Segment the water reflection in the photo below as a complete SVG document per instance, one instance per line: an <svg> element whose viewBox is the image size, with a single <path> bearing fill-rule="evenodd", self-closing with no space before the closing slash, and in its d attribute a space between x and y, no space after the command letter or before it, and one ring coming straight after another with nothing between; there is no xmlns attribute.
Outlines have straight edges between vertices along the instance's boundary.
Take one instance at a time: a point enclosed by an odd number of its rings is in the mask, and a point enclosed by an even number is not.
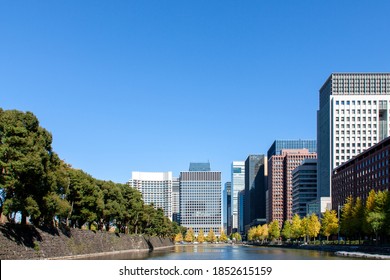
<svg viewBox="0 0 390 280"><path fill-rule="evenodd" d="M348 258L335 256L333 253L320 251L308 250L261 247L256 247L236 245L214 244L199 244L197 245L178 245L168 249L158 250L151 252L146 251L140 252L123 253L87 258L84 259L128 260L143 260L147 259L162 260L343 260Z"/></svg>
<svg viewBox="0 0 390 280"><path fill-rule="evenodd" d="M168 259L193 260L311 260L344 259L346 258L334 256L334 253L309 250L289 249L265 247L256 247L236 245L212 245L209 244L205 245L189 245L175 246L171 254L161 254L161 252L152 252L149 259L157 259L161 260Z"/></svg>

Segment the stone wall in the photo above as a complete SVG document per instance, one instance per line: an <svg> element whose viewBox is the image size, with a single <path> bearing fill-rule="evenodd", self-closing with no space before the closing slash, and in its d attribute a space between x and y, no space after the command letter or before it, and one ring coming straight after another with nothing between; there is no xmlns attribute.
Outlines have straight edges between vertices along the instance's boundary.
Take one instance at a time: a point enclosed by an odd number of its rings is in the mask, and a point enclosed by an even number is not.
<svg viewBox="0 0 390 280"><path fill-rule="evenodd" d="M5 224L0 226L0 260L35 259L40 259L70 257L74 257L80 255L105 253L123 251L146 251L173 246L173 242L167 238L128 235L124 234L111 233L103 231L95 231L75 229L62 230L58 229L39 229L30 225L25 226L18 224Z"/></svg>

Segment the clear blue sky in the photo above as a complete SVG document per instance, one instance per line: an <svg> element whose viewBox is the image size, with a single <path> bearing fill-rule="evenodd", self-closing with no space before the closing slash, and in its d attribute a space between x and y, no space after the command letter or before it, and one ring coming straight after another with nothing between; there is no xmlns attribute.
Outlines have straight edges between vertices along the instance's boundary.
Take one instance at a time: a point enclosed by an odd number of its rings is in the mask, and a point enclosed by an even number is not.
<svg viewBox="0 0 390 280"><path fill-rule="evenodd" d="M191 161L210 161L212 169L223 171L223 183L230 179L230 165L233 160L245 160L249 154L265 154L275 139L316 139L316 111L318 107L318 90L332 72L390 72L390 0L346 1L260 1L212 1L208 0L178 1L159 0L153 1L75 1L61 1L0 1L0 108L33 112L39 118L41 125L53 134L53 147L59 156L74 167L82 169L96 178L118 182L128 182L132 171L172 171L177 177L180 171L187 170Z"/></svg>

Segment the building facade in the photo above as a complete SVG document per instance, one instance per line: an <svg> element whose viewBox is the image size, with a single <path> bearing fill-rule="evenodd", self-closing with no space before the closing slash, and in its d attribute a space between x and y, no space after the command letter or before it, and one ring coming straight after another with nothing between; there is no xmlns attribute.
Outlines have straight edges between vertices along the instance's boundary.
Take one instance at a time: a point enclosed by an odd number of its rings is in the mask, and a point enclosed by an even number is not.
<svg viewBox="0 0 390 280"><path fill-rule="evenodd" d="M162 208L165 216L172 220L173 220L172 201L173 194L172 190L173 184L172 172L132 172L132 177L130 181L130 186L138 190L142 195L144 203L149 204L153 204L155 208Z"/></svg>
<svg viewBox="0 0 390 280"><path fill-rule="evenodd" d="M292 172L292 209L293 215L298 214L302 218L311 213L310 210L310 203L316 201L317 195L317 159L305 159L302 164L295 168Z"/></svg>
<svg viewBox="0 0 390 280"><path fill-rule="evenodd" d="M266 211L265 207L266 203L267 178L268 174L267 157L264 155L249 155L245 162L245 196L244 223L245 231L258 219L264 219L265 222L266 215Z"/></svg>
<svg viewBox="0 0 390 280"><path fill-rule="evenodd" d="M390 136L360 154L334 169L332 177L332 209L337 210L339 205L341 206L345 204L347 197L351 196L355 199L359 197L365 202L371 190L379 191L390 190L390 174L389 170L390 166Z"/></svg>
<svg viewBox="0 0 390 280"><path fill-rule="evenodd" d="M205 234L206 234L212 229L216 235L219 235L222 224L221 178L221 172L217 171L204 171L204 165L191 164L190 166L200 166L200 169L195 168L191 168L192 171L186 171L180 172L180 225L188 228L188 229L192 228L197 236L202 228Z"/></svg>
<svg viewBox="0 0 390 280"><path fill-rule="evenodd" d="M308 151L312 153L316 153L317 151L317 141L315 140L304 140L298 139L300 140L275 140L269 149L267 153L268 160L269 159L274 155L281 155L281 151L283 150L290 149L308 149Z"/></svg>
<svg viewBox="0 0 390 280"><path fill-rule="evenodd" d="M269 207L269 216L267 222L271 222L275 220L279 221L281 227L284 221L292 219L292 171L302 163L306 159L313 159L317 158L317 153L309 153L308 149L293 149L289 150L282 150L280 155L273 155L268 162L268 168L269 172L268 181L268 197L269 201L267 204Z"/></svg>
<svg viewBox="0 0 390 280"><path fill-rule="evenodd" d="M231 218L232 222L231 227L233 232L239 231L238 230L238 218L239 214L238 199L238 195L240 191L245 190L245 161L233 161L231 167L231 185L232 189L231 202L232 209L231 207Z"/></svg>
<svg viewBox="0 0 390 280"><path fill-rule="evenodd" d="M332 194L331 179L333 169L339 166L353 157L379 142L389 135L390 82L390 73L333 73L327 80L321 88L319 92L319 108L317 115L318 183L318 195L317 199L320 204L320 211L324 212L325 208L329 208Z"/></svg>
<svg viewBox="0 0 390 280"><path fill-rule="evenodd" d="M231 233L232 229L232 214L231 216L232 210L232 204L231 206L232 198L231 200L232 192L232 186L231 182L226 182L225 185L223 198L224 202L223 204L224 206L224 216L223 214L224 220L224 229L226 229L226 233L229 234Z"/></svg>

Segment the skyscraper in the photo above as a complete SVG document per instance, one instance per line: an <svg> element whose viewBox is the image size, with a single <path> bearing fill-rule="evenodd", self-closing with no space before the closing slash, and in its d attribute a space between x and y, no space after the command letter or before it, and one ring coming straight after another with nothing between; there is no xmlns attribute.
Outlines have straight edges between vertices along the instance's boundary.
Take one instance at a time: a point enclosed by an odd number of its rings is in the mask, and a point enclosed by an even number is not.
<svg viewBox="0 0 390 280"><path fill-rule="evenodd" d="M317 112L317 117L318 179L318 199L320 206L320 211L324 212L326 208L330 208L331 186L331 177L333 169L380 141L389 135L389 112L388 112L390 101L390 73L333 73L327 80L321 88L319 92L319 109Z"/></svg>
<svg viewBox="0 0 390 280"><path fill-rule="evenodd" d="M231 210L232 228L233 232L236 232L238 227L238 217L239 213L238 202L238 193L243 190L245 190L245 161L233 161L231 167L231 186L232 190L231 201Z"/></svg>
<svg viewBox="0 0 390 280"><path fill-rule="evenodd" d="M245 232L250 227L259 223L265 223L266 215L266 201L267 179L268 172L267 169L267 157L264 155L249 155L245 162L245 199L244 220Z"/></svg>
<svg viewBox="0 0 390 280"><path fill-rule="evenodd" d="M315 140L304 140L298 139L300 140L275 140L269 149L267 153L268 160L274 155L280 155L282 150L289 149L308 149L309 152L313 153L317 152L317 141Z"/></svg>
<svg viewBox="0 0 390 280"><path fill-rule="evenodd" d="M172 172L132 172L132 178L130 181L130 186L136 189L141 192L143 200L147 204L153 204L155 208L162 208L164 211L164 215L168 217L171 221L173 219L172 202L172 184L173 186Z"/></svg>
<svg viewBox="0 0 390 280"><path fill-rule="evenodd" d="M221 172L217 171L204 171L206 170L210 170L209 163L205 164L191 164L191 171L184 171L180 172L180 224L185 227L193 229L196 236L201 229L207 234L212 229L216 235L219 235L222 225L221 176Z"/></svg>
<svg viewBox="0 0 390 280"><path fill-rule="evenodd" d="M289 150L282 150L280 155L273 155L268 162L268 168L269 172L268 181L268 198L269 202L267 204L269 208L267 220L268 223L278 219L280 227L285 220L290 220L292 217L292 171L303 162L303 160L317 157L317 153L311 153L306 149L291 149Z"/></svg>
<svg viewBox="0 0 390 280"><path fill-rule="evenodd" d="M309 214L308 207L312 202L316 200L317 196L317 159L305 159L302 164L295 168L292 172L292 209L293 215L296 214L300 215L302 218Z"/></svg>
<svg viewBox="0 0 390 280"><path fill-rule="evenodd" d="M231 207L231 200L232 202L231 195L231 182L226 182L225 185L223 198L224 216L223 214L224 224L224 229L226 229L227 234L230 234L231 233L232 225L232 221L231 212L232 214Z"/></svg>

